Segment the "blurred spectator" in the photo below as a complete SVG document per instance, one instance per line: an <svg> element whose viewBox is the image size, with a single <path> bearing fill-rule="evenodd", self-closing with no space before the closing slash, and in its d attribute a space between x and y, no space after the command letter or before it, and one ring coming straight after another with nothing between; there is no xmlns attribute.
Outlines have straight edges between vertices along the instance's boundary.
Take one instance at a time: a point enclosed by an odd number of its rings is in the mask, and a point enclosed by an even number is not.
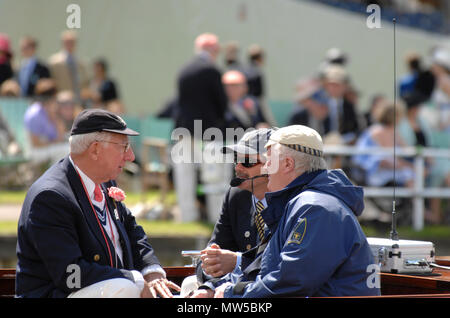
<svg viewBox="0 0 450 318"><path fill-rule="evenodd" d="M340 49L336 47L332 47L326 51L324 59L319 65L319 77L324 75L324 73L330 65L336 65L341 67L344 68L346 67L349 60L349 56Z"/></svg>
<svg viewBox="0 0 450 318"><path fill-rule="evenodd" d="M265 80L263 68L265 64L266 59L266 55L264 51L260 45L256 44L251 44L247 50L248 64L244 69L244 73L247 78L248 94L257 98L261 109L265 119L269 124L274 125L277 123L270 108L265 98L267 93L267 88Z"/></svg>
<svg viewBox="0 0 450 318"><path fill-rule="evenodd" d="M178 101L176 97L172 97L165 102L161 108L161 109L156 112L156 117L161 118L166 118L173 119L177 117L178 104Z"/></svg>
<svg viewBox="0 0 450 318"><path fill-rule="evenodd" d="M402 137L408 145L414 146L431 147L431 128L425 119L419 116L420 111L423 103L426 101L426 97L415 91L413 91L403 96L403 99L405 103L407 108L406 115L406 120L400 123L399 131L402 132Z"/></svg>
<svg viewBox="0 0 450 318"><path fill-rule="evenodd" d="M0 85L6 80L12 78L13 76L13 70L11 64L11 62L13 55L10 49L10 42L9 38L6 34L0 33Z"/></svg>
<svg viewBox="0 0 450 318"><path fill-rule="evenodd" d="M343 67L346 66L349 60L348 56L338 48L334 47L332 48L331 48L326 52L325 59L329 64L335 64L343 66Z"/></svg>
<svg viewBox="0 0 450 318"><path fill-rule="evenodd" d="M415 90L415 87L419 73L422 71L421 66L421 59L418 54L414 52L409 52L405 57L405 61L408 71L408 73L401 77L399 81L399 92L401 98L411 93Z"/></svg>
<svg viewBox="0 0 450 318"><path fill-rule="evenodd" d="M94 76L91 82L90 86L94 104L98 104L100 103L106 105L108 102L120 99L119 98L119 93L115 81L111 79L108 75L108 65L106 60L102 58L98 58L93 64Z"/></svg>
<svg viewBox="0 0 450 318"><path fill-rule="evenodd" d="M29 133L31 145L31 157L36 162L44 162L48 160L55 161L60 159L63 154L68 152L68 145L66 135L66 129L63 121L59 116L58 109L58 105L56 101L56 83L51 79L42 79L37 82L35 90L36 101L28 108L24 116L24 121L25 127Z"/></svg>
<svg viewBox="0 0 450 318"><path fill-rule="evenodd" d="M326 133L334 132L340 134L345 143L351 144L355 141L361 130L361 119L356 107L345 95L348 88L349 78L345 69L337 65L330 65L324 70L322 85L323 85L323 89L328 97L327 101L328 111L328 130Z"/></svg>
<svg viewBox="0 0 450 318"><path fill-rule="evenodd" d="M81 101L83 93L88 89L89 83L89 79L85 65L80 60L76 55L77 36L75 31L71 30L62 31L61 42L62 47L61 51L54 54L50 57L49 62L51 77L55 80L58 91L69 90L73 92L76 100Z"/></svg>
<svg viewBox="0 0 450 318"><path fill-rule="evenodd" d="M325 136L329 131L329 125L327 121L328 114L327 99L325 92L321 88L321 81L310 79L298 81L296 89L297 91L295 98L297 105L294 109L288 120L288 125L304 125L315 129L320 135Z"/></svg>
<svg viewBox="0 0 450 318"><path fill-rule="evenodd" d="M254 96L259 99L262 99L265 95L265 86L263 70L262 69L264 65L265 59L265 55L263 50L260 46L256 44L252 44L248 49L248 64L245 70L245 74L247 78L248 88L248 94Z"/></svg>
<svg viewBox="0 0 450 318"><path fill-rule="evenodd" d="M228 99L228 108L226 114L227 127L232 128L242 128L245 130L249 128L258 126L266 123L258 102L256 98L247 94L248 89L247 84L247 80L244 74L236 70L232 70L225 73L222 77L222 79Z"/></svg>
<svg viewBox="0 0 450 318"><path fill-rule="evenodd" d="M77 114L81 111L80 106L76 104L73 93L68 90L59 92L56 96L57 108L57 115L59 119L63 122L65 132L69 132L72 126L73 121Z"/></svg>
<svg viewBox="0 0 450 318"><path fill-rule="evenodd" d="M178 86L178 108L176 122L176 126L187 128L194 136L194 119L202 120L202 135L207 128L216 127L221 129L225 129L225 125L224 115L227 108L227 98L221 80L221 74L215 63L220 50L220 48L217 36L209 33L205 33L197 37L195 44L195 57L186 65L180 71L177 82Z"/></svg>
<svg viewBox="0 0 450 318"><path fill-rule="evenodd" d="M376 123L376 115L382 103L386 103L387 101L386 97L382 94L375 94L372 98L367 111L364 115L365 123L365 127L368 127Z"/></svg>
<svg viewBox="0 0 450 318"><path fill-rule="evenodd" d="M321 63L318 74L302 80L297 84L296 91L296 102L301 104L296 107L289 120L289 125L300 124L310 126L320 133L324 138L324 143L329 143L329 141L349 144L353 144L361 131L363 126L363 118L359 113L357 108L358 92L351 84L350 77L344 67L349 58L337 48L333 48L328 51L324 62Z"/></svg>
<svg viewBox="0 0 450 318"><path fill-rule="evenodd" d="M189 158L173 156L174 163L173 167L175 188L182 221L193 221L198 219L200 215L196 200L197 176L195 158L202 158L202 147L211 140L203 140L204 132L209 128L217 128L224 132L225 128L225 112L227 108L227 97L221 79L221 74L215 63L220 50L218 37L210 33L205 33L198 36L195 41L195 58L181 69L177 79L178 89L176 108L175 128L184 128L191 134L183 137L180 142L185 152L189 152ZM211 206L207 211L218 214L209 219L214 222L219 213L223 194L226 189L227 178L231 179L231 176L224 176L223 164L213 163L208 164L203 161L201 165L201 176L206 189L209 184L216 190L214 203L208 204L213 195L206 194L207 204ZM200 124L199 129L194 130L194 121ZM216 182L226 183L222 192L223 185Z"/></svg>
<svg viewBox="0 0 450 318"><path fill-rule="evenodd" d="M419 93L424 96L426 100L430 98L434 88L435 82L434 76L430 70L424 69L421 58L418 54L414 53L408 53L405 58L408 70L408 74L404 75L399 82L399 91L400 97L404 97L408 94L415 92Z"/></svg>
<svg viewBox="0 0 450 318"><path fill-rule="evenodd" d="M38 80L42 78L49 78L50 74L49 70L46 65L39 61L36 55L36 52L38 45L37 41L33 38L29 36L26 36L20 40L20 47L22 58L21 65L18 74L18 81L20 86L21 92L21 96L29 97L33 95L34 93L35 86Z"/></svg>
<svg viewBox="0 0 450 318"><path fill-rule="evenodd" d="M357 148L364 149L371 147L394 147L394 125L400 121L404 114L404 106L398 102L396 110L393 103L382 103L377 114L376 123L369 127L358 139L356 145ZM352 162L362 169L365 174L364 183L367 185L380 187L392 185L394 181L393 176L394 160L392 156L361 154L352 157ZM395 181L396 185L412 187L414 175L412 163L402 158L396 158L396 164ZM406 146L406 144L397 132L396 142L396 146Z"/></svg>
<svg viewBox="0 0 450 318"><path fill-rule="evenodd" d="M12 79L8 79L3 82L0 87L0 96L11 97L19 97L20 95L20 87L18 83L14 80Z"/></svg>
<svg viewBox="0 0 450 318"><path fill-rule="evenodd" d="M105 109L118 115L122 115L126 112L124 104L119 100L115 99L116 100L111 100L107 102L106 103Z"/></svg>
<svg viewBox="0 0 450 318"><path fill-rule="evenodd" d="M450 133L450 51L445 48L437 48L434 52L432 58L432 63L431 70L436 80L436 84L435 89L433 93L433 100L437 106L438 111L439 115L439 129Z"/></svg>
<svg viewBox="0 0 450 318"><path fill-rule="evenodd" d="M433 132L432 128L424 116L420 116L420 112L422 108L422 104L427 98L418 92L412 92L404 97L404 100L407 106L407 113L406 120L402 121L399 127L399 131L407 144L412 146L433 147L432 138L433 140ZM445 186L445 179L448 174L450 177L450 168L447 158L426 158L426 171L425 186L429 186L436 187ZM430 206L431 210L426 212L425 219L429 222L436 224L440 223L442 218L441 199L439 198L432 198L430 199L426 199L426 203ZM444 161L447 166L447 171L445 171Z"/></svg>
<svg viewBox="0 0 450 318"><path fill-rule="evenodd" d="M15 156L21 153L22 151L19 146L14 137L8 125L5 120L0 113L0 158L3 157L8 157Z"/></svg>
<svg viewBox="0 0 450 318"><path fill-rule="evenodd" d="M227 43L224 45L224 57L225 69L228 70L237 70L241 71L242 70L242 66L239 60L239 45L236 41L232 41Z"/></svg>

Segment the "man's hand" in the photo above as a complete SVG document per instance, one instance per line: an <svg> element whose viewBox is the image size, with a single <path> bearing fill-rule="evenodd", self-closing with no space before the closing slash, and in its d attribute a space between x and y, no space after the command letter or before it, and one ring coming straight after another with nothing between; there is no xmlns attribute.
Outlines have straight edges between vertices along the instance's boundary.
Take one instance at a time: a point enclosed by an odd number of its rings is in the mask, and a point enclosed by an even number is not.
<svg viewBox="0 0 450 318"><path fill-rule="evenodd" d="M165 279L163 275L159 273L149 273L144 277L146 281L144 288L141 293L141 298L155 298L159 296L163 298L174 298L170 290L171 289L176 291L180 291L181 289L179 286Z"/></svg>
<svg viewBox="0 0 450 318"><path fill-rule="evenodd" d="M227 250L221 249L217 244L213 244L206 249L201 251L202 268L206 274L210 275L214 277L219 277L233 271L236 265L237 256L234 252Z"/></svg>
<svg viewBox="0 0 450 318"><path fill-rule="evenodd" d="M191 295L186 298L213 298L214 296L214 291L213 291L209 289L198 289L193 292L192 295Z"/></svg>
<svg viewBox="0 0 450 318"><path fill-rule="evenodd" d="M234 284L228 282L226 283L225 283L216 288L215 291L214 298L224 298L224 292L227 287Z"/></svg>

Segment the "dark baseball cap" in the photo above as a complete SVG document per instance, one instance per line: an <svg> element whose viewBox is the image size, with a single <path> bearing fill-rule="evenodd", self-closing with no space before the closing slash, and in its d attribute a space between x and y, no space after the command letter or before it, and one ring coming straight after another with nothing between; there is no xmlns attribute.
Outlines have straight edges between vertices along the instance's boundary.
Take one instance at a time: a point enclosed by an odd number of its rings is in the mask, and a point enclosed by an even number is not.
<svg viewBox="0 0 450 318"><path fill-rule="evenodd" d="M75 119L71 131L71 135L87 134L87 133L104 131L127 135L134 136L140 135L139 133L127 127L126 122L119 116L111 112L105 110L99 109L86 109L81 112Z"/></svg>
<svg viewBox="0 0 450 318"><path fill-rule="evenodd" d="M268 141L272 133L279 128L259 128L261 129L251 130L243 135L243 137L239 140L237 144L229 145L222 148L222 153L228 153L233 152L246 155L255 155L257 154L262 155L266 152L265 145Z"/></svg>

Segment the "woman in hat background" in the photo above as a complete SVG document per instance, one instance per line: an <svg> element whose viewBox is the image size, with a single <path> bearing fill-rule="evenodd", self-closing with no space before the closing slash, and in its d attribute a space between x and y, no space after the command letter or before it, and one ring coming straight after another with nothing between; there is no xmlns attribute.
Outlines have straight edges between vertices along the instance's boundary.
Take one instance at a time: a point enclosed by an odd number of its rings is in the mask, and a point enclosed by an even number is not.
<svg viewBox="0 0 450 318"><path fill-rule="evenodd" d="M10 49L10 42L9 38L6 34L0 33L0 85L6 80L12 78L13 76L13 71L11 66L11 62L13 55Z"/></svg>

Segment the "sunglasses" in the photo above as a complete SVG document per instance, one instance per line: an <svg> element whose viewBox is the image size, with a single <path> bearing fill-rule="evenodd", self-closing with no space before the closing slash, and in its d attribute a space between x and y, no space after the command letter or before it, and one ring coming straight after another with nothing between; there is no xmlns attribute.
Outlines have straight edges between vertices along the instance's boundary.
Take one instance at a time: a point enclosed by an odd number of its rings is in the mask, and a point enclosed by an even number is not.
<svg viewBox="0 0 450 318"><path fill-rule="evenodd" d="M240 163L243 167L248 168L254 167L255 166L261 163L261 162L257 160L256 163L254 158L244 157L239 157L241 158L235 157L235 165L239 164Z"/></svg>

